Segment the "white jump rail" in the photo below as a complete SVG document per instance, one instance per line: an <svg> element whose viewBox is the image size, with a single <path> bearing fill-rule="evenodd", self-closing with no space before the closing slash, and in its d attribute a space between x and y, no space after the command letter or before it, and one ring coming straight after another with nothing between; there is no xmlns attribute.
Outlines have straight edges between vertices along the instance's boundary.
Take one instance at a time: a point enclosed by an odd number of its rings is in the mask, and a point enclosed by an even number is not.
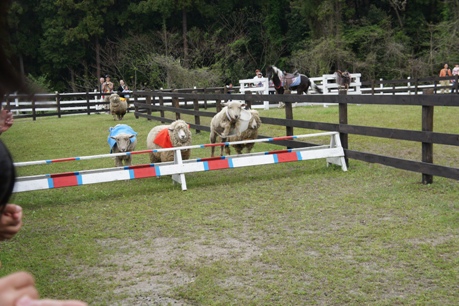
<svg viewBox="0 0 459 306"><path fill-rule="evenodd" d="M143 154L153 152L174 151L174 162L147 164L88 170L51 174L18 177L13 192L20 192L76 186L99 183L171 175L173 182L181 184L182 190L187 190L185 174L189 173L271 164L326 158L327 165L334 164L340 166L343 171L347 171L344 153L340 140L338 132L324 132L320 133L258 139L254 140L197 145L174 148L138 151L123 153L64 158L58 159L15 163L16 167L63 162L112 157L123 155ZM324 145L246 154L182 160L180 149L189 149L208 148L214 146L222 146L235 144L268 142L316 137L330 136L330 145Z"/></svg>

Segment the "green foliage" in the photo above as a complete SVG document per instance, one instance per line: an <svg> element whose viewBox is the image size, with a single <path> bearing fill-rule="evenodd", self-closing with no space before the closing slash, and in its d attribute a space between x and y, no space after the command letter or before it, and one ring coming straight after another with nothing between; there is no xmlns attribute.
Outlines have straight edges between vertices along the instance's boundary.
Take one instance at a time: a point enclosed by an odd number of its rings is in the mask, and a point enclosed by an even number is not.
<svg viewBox="0 0 459 306"><path fill-rule="evenodd" d="M352 72L360 72L364 80L379 78L392 78L436 75L444 62L459 61L459 5L455 2L417 0L408 3L400 1L365 2L359 1L287 1L283 0L253 1L214 1L196 0L176 1L152 0L125 2L85 0L81 1L60 0L35 2L31 0L12 1L8 17L10 49L16 56L11 58L19 67L19 60L25 66L24 74L47 75L54 87L86 87L97 79L96 71L102 71L128 79L135 78L135 71L139 72L139 82L161 86L184 83L173 75L163 78L152 63L150 71L145 60L150 57L165 56L172 62L178 60L184 68L192 70L211 70L214 77L235 79L250 77L255 68L263 68L273 63L284 69L316 74L329 73L344 67Z"/></svg>

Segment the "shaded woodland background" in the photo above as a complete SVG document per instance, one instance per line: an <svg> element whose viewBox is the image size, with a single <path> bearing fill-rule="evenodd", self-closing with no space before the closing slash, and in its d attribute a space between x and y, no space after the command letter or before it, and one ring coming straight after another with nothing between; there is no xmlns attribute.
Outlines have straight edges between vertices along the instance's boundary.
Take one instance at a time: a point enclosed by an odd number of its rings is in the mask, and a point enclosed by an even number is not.
<svg viewBox="0 0 459 306"><path fill-rule="evenodd" d="M452 67L459 62L459 1L397 0L372 1L316 0L268 0L262 1L242 0L145 0L139 1L109 0L105 1L91 0L19 0L12 2L8 17L8 28L11 47L8 51L16 65L21 68L23 75L49 91L92 91L97 88L99 76L109 74L115 82L123 78L132 89L144 89L222 86L227 82L253 77L255 68L264 70L267 65L274 64L286 71L297 70L311 76L326 74L339 69L362 73L362 80L433 76L447 63Z"/></svg>

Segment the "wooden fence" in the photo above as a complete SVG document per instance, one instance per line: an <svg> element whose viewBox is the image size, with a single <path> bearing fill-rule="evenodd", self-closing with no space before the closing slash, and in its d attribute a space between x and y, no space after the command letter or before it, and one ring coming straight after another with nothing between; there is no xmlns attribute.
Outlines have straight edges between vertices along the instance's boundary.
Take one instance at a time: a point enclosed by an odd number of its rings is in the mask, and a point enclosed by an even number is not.
<svg viewBox="0 0 459 306"><path fill-rule="evenodd" d="M244 101L252 107L259 107L268 104L276 108L280 101L285 103L285 118L276 118L262 117L263 124L285 127L285 136L292 136L294 128L303 128L322 131L338 131L346 154L346 161L353 159L389 166L410 171L422 173L422 182L426 184L433 182L433 175L459 180L459 169L433 164L433 144L459 146L459 135L434 132L434 107L459 106L459 94L435 95L440 88L437 84L442 78L435 77L415 80L410 80L410 85L415 87L407 94L404 80L385 81L382 91L376 92L382 88L376 80L371 85L373 95L261 95L248 92L244 94L226 93L227 88L219 87L213 88L134 92L129 102L137 118L144 118L166 122L173 121L165 116L166 112L173 112L176 120L183 114L191 115L194 119L190 126L197 131L210 131L209 125L201 125L201 117L214 117L215 111L205 111L210 107L220 108L220 102L230 99ZM84 93L60 94L43 94L31 96L11 95L4 97L2 106L16 112L15 118L31 118L35 120L41 116L59 116L81 114L89 115L99 112L96 105L107 105L100 100L99 93ZM412 105L422 108L422 130L418 131L355 125L348 124L348 108L350 104ZM422 157L420 161L403 159L353 150L349 149L349 135L360 135L416 142L421 144ZM294 120L292 103L335 105L339 107L338 123L328 123ZM277 144L294 148L306 145L302 142L284 141ZM430 82L434 84L427 88L421 87ZM272 137L274 135L259 135L260 138ZM387 84L392 84L392 88L388 88Z"/></svg>
<svg viewBox="0 0 459 306"><path fill-rule="evenodd" d="M216 106L217 113L221 107L220 103L228 99L245 101L249 106L260 105L267 101L271 104L285 103L285 118L279 118L261 117L263 124L282 126L286 129L286 136L292 136L294 128L301 128L324 131L339 131L347 162L352 159L394 167L400 169L422 173L422 183L427 184L433 183L433 176L438 176L459 180L459 168L454 168L433 164L433 144L449 145L459 147L459 135L434 132L434 107L451 106L459 107L459 95L428 95L375 95L371 96L365 95L262 95L247 93L243 94L214 94L149 92L143 94L145 101L134 101L136 117L167 122L180 119L182 114L194 116L194 122L188 122L191 128L197 131L210 131L210 127L201 123L201 117L213 117L216 112L203 111L200 103L204 100ZM352 125L348 124L348 107L351 104L363 105L367 104L416 106L422 108L422 131ZM417 142L421 144L422 161L409 160L381 155L357 151L349 149L349 135L360 135ZM328 123L297 120L293 119L293 102L314 103L318 101L325 103L338 105L339 109L338 123ZM290 141L278 142L279 145L295 148L306 146L303 142ZM166 97L172 97L172 106L165 105L164 101ZM175 118L165 116L165 112L175 113ZM272 137L274 135L259 135L260 138Z"/></svg>

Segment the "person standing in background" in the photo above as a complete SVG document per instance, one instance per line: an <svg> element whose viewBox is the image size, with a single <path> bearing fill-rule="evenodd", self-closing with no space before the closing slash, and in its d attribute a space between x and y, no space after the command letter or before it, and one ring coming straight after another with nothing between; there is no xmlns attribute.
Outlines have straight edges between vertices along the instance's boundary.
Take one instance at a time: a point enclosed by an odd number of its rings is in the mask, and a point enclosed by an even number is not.
<svg viewBox="0 0 459 306"><path fill-rule="evenodd" d="M453 76L452 75L451 71L448 67L448 64L445 64L443 69L440 70L439 77ZM442 93L442 94L446 92L446 88L448 88L450 83L450 80L440 80L440 84L441 88L440 93Z"/></svg>
<svg viewBox="0 0 459 306"><path fill-rule="evenodd" d="M458 92L457 90L456 76L458 76L459 74L459 64L456 64L452 71L452 76L454 76L455 78L453 80L452 84L451 93Z"/></svg>
<svg viewBox="0 0 459 306"><path fill-rule="evenodd" d="M129 88L128 87L125 83L124 80L121 79L119 82L120 84L117 90L118 94L120 97L129 98L129 94L126 93L129 92Z"/></svg>
<svg viewBox="0 0 459 306"><path fill-rule="evenodd" d="M110 80L110 76L108 75L105 76L105 81L102 86L102 92L104 93L111 94L113 91L114 85Z"/></svg>

